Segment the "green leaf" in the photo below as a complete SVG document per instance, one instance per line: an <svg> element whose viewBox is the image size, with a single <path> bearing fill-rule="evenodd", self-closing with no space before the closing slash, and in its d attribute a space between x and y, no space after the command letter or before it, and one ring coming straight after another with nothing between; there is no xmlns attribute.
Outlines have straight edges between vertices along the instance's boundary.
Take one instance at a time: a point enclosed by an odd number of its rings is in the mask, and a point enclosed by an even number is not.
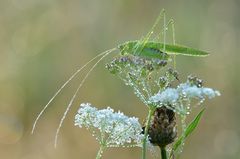
<svg viewBox="0 0 240 159"><path fill-rule="evenodd" d="M199 112L199 113L191 123L187 126L186 130L182 136L177 140L173 147L173 151L176 151L183 141L193 132L199 123L201 117L205 109L204 109Z"/></svg>

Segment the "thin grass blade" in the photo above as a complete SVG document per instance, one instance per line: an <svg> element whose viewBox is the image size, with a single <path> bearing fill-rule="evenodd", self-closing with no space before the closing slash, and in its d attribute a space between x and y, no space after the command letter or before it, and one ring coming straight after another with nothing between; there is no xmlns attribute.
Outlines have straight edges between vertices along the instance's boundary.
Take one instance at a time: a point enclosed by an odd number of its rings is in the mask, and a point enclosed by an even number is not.
<svg viewBox="0 0 240 159"><path fill-rule="evenodd" d="M199 123L200 119L201 118L203 113L205 109L204 109L199 112L199 113L191 123L187 126L186 130L183 135L179 138L173 146L173 151L176 151L183 141L193 132Z"/></svg>

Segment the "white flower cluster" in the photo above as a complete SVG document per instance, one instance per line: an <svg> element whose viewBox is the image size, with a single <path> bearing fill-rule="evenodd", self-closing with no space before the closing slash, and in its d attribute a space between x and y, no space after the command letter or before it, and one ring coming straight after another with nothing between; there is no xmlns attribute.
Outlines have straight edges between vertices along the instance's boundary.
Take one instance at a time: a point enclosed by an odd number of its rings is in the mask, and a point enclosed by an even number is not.
<svg viewBox="0 0 240 159"><path fill-rule="evenodd" d="M208 97L210 99L211 99L217 96L220 96L220 92L216 90L211 89L213 88L203 87L197 87L196 85L192 85L188 82L185 83L181 84L180 84L177 89L179 93L180 93L184 95L188 98L193 98L202 99Z"/></svg>
<svg viewBox="0 0 240 159"><path fill-rule="evenodd" d="M139 123L138 118L125 116L123 113L119 112L114 112L114 110L108 107L107 109L98 110L97 108L93 107L92 107L90 103L84 103L82 104L81 104L77 114L75 117L75 125L79 126L80 127L85 127L88 129L98 129L101 133L97 135L93 130L94 135L96 135L99 142L107 147L117 147L127 145L141 146L142 141L143 137L141 124Z"/></svg>
<svg viewBox="0 0 240 159"><path fill-rule="evenodd" d="M167 104L176 103L176 102L179 98L179 93L177 89L172 88L168 88L163 91L158 93L150 98L150 101L156 103L158 103L159 102L163 104Z"/></svg>
<svg viewBox="0 0 240 159"><path fill-rule="evenodd" d="M183 83L178 86L176 87L178 88L168 88L163 91L158 93L151 97L150 96L149 102L153 104L155 104L159 106L166 106L170 105L174 107L175 110L180 107L176 107L179 106L182 108L183 108L183 103L187 101L189 103L187 104L189 107L191 99L196 99L200 100L200 102L205 100L205 98L207 98L211 99L217 96L220 96L220 92L212 89L213 88L202 87L198 87L195 85L194 85L187 81L186 83Z"/></svg>

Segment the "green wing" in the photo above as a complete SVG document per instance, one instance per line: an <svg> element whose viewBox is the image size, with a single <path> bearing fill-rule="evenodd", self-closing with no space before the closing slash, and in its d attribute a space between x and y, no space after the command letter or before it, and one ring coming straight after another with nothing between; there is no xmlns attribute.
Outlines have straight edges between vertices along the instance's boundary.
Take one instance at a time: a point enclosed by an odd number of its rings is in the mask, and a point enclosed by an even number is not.
<svg viewBox="0 0 240 159"><path fill-rule="evenodd" d="M165 52L164 49L164 45L163 43L155 42L150 42L152 41L142 44L138 42L140 41L130 41L122 45L128 46L128 48L127 52L131 54L131 53L134 54L133 50L135 50L132 48L140 47L142 51L140 54L143 56L147 56L151 55L154 56L154 51L153 53L145 52L146 49L153 49L158 50L162 52L164 52L168 54L176 55L193 56L204 57L209 55L209 53L204 51L192 48L185 46L177 45L165 44ZM143 45L145 46L142 46ZM138 53L139 55L139 52Z"/></svg>
<svg viewBox="0 0 240 159"><path fill-rule="evenodd" d="M192 48L184 46L176 45L172 45L168 44L164 47L166 47L166 53L171 54L178 55L193 56L197 56L204 57L209 55L209 53L207 52ZM163 44L159 44L161 45L160 48L163 49Z"/></svg>

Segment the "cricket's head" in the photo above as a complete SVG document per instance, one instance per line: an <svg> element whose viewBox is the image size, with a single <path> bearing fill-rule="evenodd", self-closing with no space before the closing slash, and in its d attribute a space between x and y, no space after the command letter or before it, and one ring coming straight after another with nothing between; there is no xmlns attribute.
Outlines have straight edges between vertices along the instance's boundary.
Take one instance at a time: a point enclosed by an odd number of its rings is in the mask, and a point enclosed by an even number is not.
<svg viewBox="0 0 240 159"><path fill-rule="evenodd" d="M136 42L132 41L127 41L129 42L126 42L122 44L118 45L118 49L119 49L121 54L123 55L127 54L131 54L135 51L136 47Z"/></svg>

